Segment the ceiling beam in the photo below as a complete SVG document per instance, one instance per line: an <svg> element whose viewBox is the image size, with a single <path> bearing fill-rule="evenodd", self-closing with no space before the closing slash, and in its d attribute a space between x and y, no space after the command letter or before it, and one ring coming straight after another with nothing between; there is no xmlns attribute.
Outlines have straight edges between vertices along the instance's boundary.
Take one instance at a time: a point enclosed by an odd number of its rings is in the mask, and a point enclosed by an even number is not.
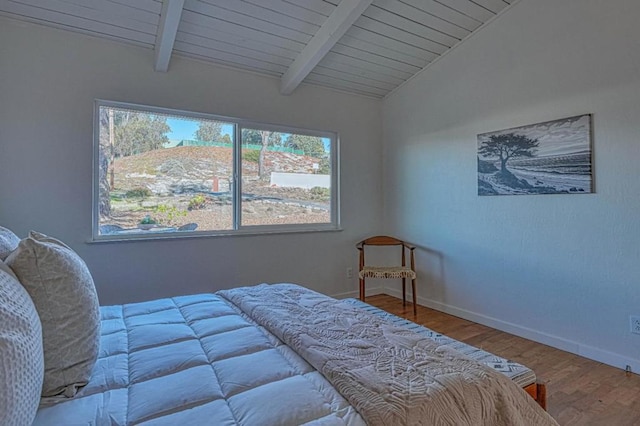
<svg viewBox="0 0 640 426"><path fill-rule="evenodd" d="M346 32L372 2L374 0L342 0L294 61L282 77L280 92L284 95L290 95L313 69L332 48L335 44Z"/></svg>
<svg viewBox="0 0 640 426"><path fill-rule="evenodd" d="M167 72L171 56L185 0L163 0L163 4L156 38L155 49L155 56L154 69L158 72Z"/></svg>

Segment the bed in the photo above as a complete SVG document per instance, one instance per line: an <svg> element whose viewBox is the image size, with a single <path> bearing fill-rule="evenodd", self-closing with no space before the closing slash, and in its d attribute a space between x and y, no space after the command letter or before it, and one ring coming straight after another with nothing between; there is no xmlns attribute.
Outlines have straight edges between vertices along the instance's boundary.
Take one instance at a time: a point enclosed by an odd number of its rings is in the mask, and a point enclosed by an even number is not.
<svg viewBox="0 0 640 426"><path fill-rule="evenodd" d="M34 411L27 422L11 421L7 424L47 425L204 425L339 425L424 424L551 425L558 424L511 378L461 352L451 347L460 342L444 342L441 336L355 300L340 301L294 284L264 284L207 294L193 295L99 308L97 353L85 380L38 397ZM0 316L4 320L7 308L15 300L15 306L26 309L30 302L17 280L8 279L10 272L0 271ZM10 409L33 395L26 388L46 389L34 379L23 379L11 389L22 398L7 405ZM32 348L23 355L35 359L28 370L17 371L10 378L33 373L43 358ZM58 251L70 250L42 236L33 236L41 244L54 244ZM20 332L33 334L37 344L38 324ZM4 335L0 329L0 346L5 360ZM14 413L29 415L24 405ZM47 341L44 337L44 357L46 365ZM43 333L49 322L41 319ZM16 265L11 256L6 263ZM38 308L40 319L46 313ZM15 274L20 280L27 275Z"/></svg>

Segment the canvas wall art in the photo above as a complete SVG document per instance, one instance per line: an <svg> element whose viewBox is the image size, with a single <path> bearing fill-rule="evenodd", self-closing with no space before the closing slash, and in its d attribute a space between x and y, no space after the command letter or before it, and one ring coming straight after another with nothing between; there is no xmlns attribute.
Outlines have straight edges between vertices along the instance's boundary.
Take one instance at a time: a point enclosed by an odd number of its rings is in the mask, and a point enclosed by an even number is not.
<svg viewBox="0 0 640 426"><path fill-rule="evenodd" d="M478 196L494 195L559 194L583 194L592 192L591 114L585 114L551 121L481 134L477 135L478 151Z"/></svg>

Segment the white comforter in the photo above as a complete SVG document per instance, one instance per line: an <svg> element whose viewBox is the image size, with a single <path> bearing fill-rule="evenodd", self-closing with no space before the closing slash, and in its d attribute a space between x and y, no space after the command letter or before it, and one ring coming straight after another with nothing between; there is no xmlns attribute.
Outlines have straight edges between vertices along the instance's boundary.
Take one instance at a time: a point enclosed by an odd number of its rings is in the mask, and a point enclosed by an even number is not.
<svg viewBox="0 0 640 426"><path fill-rule="evenodd" d="M100 355L89 384L73 399L39 409L34 425L126 425L133 424L156 425L291 425L306 424L323 425L364 424L362 418L330 384L326 379L293 351L264 329L255 325L217 295L206 294L101 308L102 330Z"/></svg>
<svg viewBox="0 0 640 426"><path fill-rule="evenodd" d="M503 375L476 361L407 329L398 327L364 311L301 287L289 284L263 285L223 291L218 293L237 306L248 316L271 332L302 356L334 385L360 413L369 425L541 425L558 425L555 421L520 388Z"/></svg>
<svg viewBox="0 0 640 426"><path fill-rule="evenodd" d="M508 379L454 351L438 348L429 340L343 303L295 285L283 284L250 287L207 294L101 308L102 330L100 355L89 384L72 399L39 409L34 425L235 425L359 425L368 424L489 425L546 425L555 423L534 401Z"/></svg>

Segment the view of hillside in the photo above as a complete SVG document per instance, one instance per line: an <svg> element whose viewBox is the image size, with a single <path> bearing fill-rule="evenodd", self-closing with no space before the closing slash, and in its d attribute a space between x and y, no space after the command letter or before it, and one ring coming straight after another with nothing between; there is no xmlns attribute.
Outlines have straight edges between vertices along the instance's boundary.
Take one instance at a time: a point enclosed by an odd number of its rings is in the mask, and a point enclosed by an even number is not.
<svg viewBox="0 0 640 426"><path fill-rule="evenodd" d="M232 179L233 161L231 148L206 146L181 146L172 148L163 148L115 159L113 166L113 188L110 192L111 209L110 215L101 217L100 224L117 225L124 228L134 228L147 216L165 226L178 226L190 223L198 223L198 230L219 229L232 229ZM301 188L279 187L271 185L269 176L272 171L295 173L313 174L319 160L313 157L283 152L266 151L264 161L266 177L258 178L257 150L243 150L242 173L242 192L243 198L242 221L244 225L261 224L322 223L329 222L329 190L324 188L305 189Z"/></svg>

